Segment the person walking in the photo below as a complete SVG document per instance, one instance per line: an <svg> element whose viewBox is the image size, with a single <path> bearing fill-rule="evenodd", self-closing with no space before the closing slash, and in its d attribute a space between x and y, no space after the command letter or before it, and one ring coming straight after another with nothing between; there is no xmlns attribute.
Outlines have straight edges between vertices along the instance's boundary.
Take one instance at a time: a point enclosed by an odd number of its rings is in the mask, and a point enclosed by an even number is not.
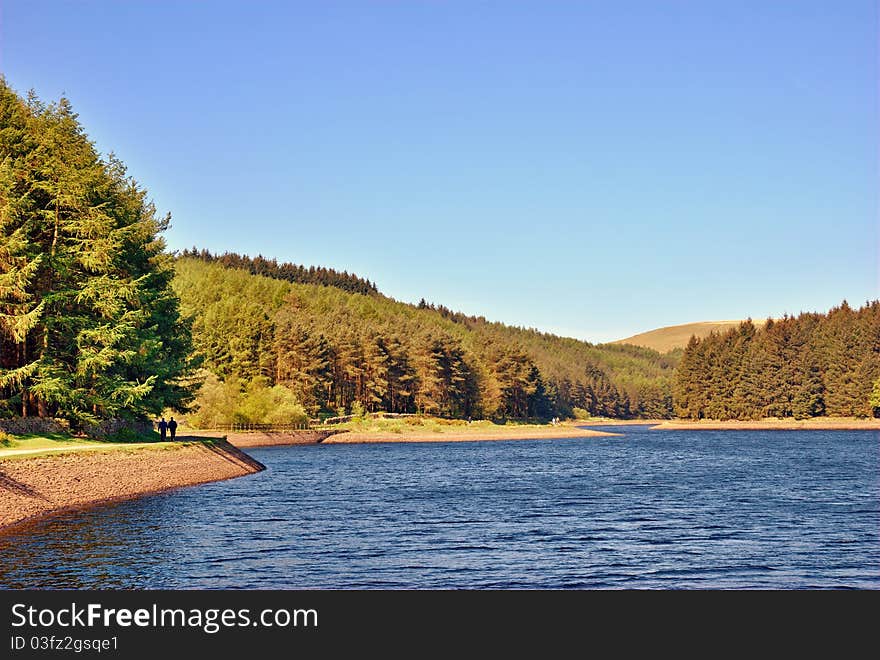
<svg viewBox="0 0 880 660"><path fill-rule="evenodd" d="M168 423L164 420L164 415L158 423L158 429L160 433L161 437L161 441L166 441L166 432L168 427Z"/></svg>
<svg viewBox="0 0 880 660"><path fill-rule="evenodd" d="M170 437L171 441L175 441L176 431L178 425L172 416L168 424L168 428L170 432Z"/></svg>

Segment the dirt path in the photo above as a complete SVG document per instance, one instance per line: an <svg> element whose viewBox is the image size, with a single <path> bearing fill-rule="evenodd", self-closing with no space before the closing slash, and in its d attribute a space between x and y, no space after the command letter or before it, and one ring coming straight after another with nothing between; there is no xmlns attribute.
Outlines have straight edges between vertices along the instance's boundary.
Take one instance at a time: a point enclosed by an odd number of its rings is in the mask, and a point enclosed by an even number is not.
<svg viewBox="0 0 880 660"><path fill-rule="evenodd" d="M19 455L39 453L70 451L82 449L91 449L96 447L96 445L90 444L79 444L61 447L29 449L0 449L0 458Z"/></svg>

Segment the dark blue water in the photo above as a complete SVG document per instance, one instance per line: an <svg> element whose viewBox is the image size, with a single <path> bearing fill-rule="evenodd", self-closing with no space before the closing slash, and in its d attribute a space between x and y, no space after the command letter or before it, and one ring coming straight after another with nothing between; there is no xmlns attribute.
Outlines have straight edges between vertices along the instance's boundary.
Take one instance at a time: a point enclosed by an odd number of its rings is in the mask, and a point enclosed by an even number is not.
<svg viewBox="0 0 880 660"><path fill-rule="evenodd" d="M616 438L433 444L337 445L254 449L249 452L269 467L264 473L43 520L0 537L0 587L112 588L880 588L880 436L862 431L677 432L628 427Z"/></svg>

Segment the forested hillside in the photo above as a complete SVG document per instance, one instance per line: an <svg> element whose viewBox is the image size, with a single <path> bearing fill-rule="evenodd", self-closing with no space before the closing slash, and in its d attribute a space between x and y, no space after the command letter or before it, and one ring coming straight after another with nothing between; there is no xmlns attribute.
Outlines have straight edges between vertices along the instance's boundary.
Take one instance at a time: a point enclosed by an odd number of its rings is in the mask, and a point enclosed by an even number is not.
<svg viewBox="0 0 880 660"><path fill-rule="evenodd" d="M763 328L757 328L750 320L726 332L713 334L703 339L692 338L684 352L677 373L675 392L675 407L677 416L694 419L755 419L764 417L871 416L880 405L880 382L880 302L874 301L857 310L844 303L825 314L809 313L768 321Z"/></svg>
<svg viewBox="0 0 880 660"><path fill-rule="evenodd" d="M291 392L312 416L363 408L368 411L415 412L457 417L522 418L586 414L622 417L671 415L672 362L651 350L628 346L600 346L456 314L424 304L411 306L380 295L353 294L336 287L299 284L251 274L245 270L184 256L177 260L174 286L185 314L193 316L193 342L206 370L223 381L232 379L237 390L281 387Z"/></svg>
<svg viewBox="0 0 880 660"><path fill-rule="evenodd" d="M251 273L302 284L318 284L324 286L333 286L352 293L373 294L378 293L375 285L370 281L344 271L342 273L330 268L312 266L308 268L304 266L286 262L280 263L275 259L268 259L260 255L254 258L228 251L221 254L212 254L209 250L195 248L183 250L180 257L197 259L210 263L217 263L225 267L245 270Z"/></svg>
<svg viewBox="0 0 880 660"><path fill-rule="evenodd" d="M134 417L159 413L167 407L182 409L193 396L187 382L192 351L188 326L180 317L177 299L170 288L174 263L159 235L169 221L158 217L145 192L128 176L122 163L113 157L101 158L84 132L66 99L47 106L33 96L21 99L0 78L0 417L17 416L65 417L78 426L111 417Z"/></svg>

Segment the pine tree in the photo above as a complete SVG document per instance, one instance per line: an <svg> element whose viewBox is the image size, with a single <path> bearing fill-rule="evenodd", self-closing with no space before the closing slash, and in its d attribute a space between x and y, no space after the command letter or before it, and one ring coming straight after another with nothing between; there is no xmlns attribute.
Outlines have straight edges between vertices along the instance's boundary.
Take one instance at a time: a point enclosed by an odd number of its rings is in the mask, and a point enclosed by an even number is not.
<svg viewBox="0 0 880 660"><path fill-rule="evenodd" d="M678 367L674 392L675 414L684 419L699 419L704 417L705 385L706 371L703 356L703 342L695 336L691 336Z"/></svg>
<svg viewBox="0 0 880 660"><path fill-rule="evenodd" d="M3 120L0 187L3 197L0 245L0 303L2 307L4 354L0 381L8 400L18 400L21 414L61 415L78 424L113 416L132 417L158 413L166 406L183 408L192 397L192 388L184 380L192 370L188 324L181 318L171 286L173 264L159 235L169 220L158 220L144 193L126 174L122 163L112 157L102 161L87 138L66 99L45 107L33 97L24 105L4 84L0 84ZM7 359L5 345L16 344L15 359Z"/></svg>
<svg viewBox="0 0 880 660"><path fill-rule="evenodd" d="M33 346L33 334L43 316L45 301L35 290L35 282L42 268L43 255L30 240L38 221L38 205L30 191L34 176L31 161L38 144L31 126L33 111L0 79L0 189L0 371L0 386L7 414L14 410L28 415L29 385L39 366L36 353L27 349Z"/></svg>

